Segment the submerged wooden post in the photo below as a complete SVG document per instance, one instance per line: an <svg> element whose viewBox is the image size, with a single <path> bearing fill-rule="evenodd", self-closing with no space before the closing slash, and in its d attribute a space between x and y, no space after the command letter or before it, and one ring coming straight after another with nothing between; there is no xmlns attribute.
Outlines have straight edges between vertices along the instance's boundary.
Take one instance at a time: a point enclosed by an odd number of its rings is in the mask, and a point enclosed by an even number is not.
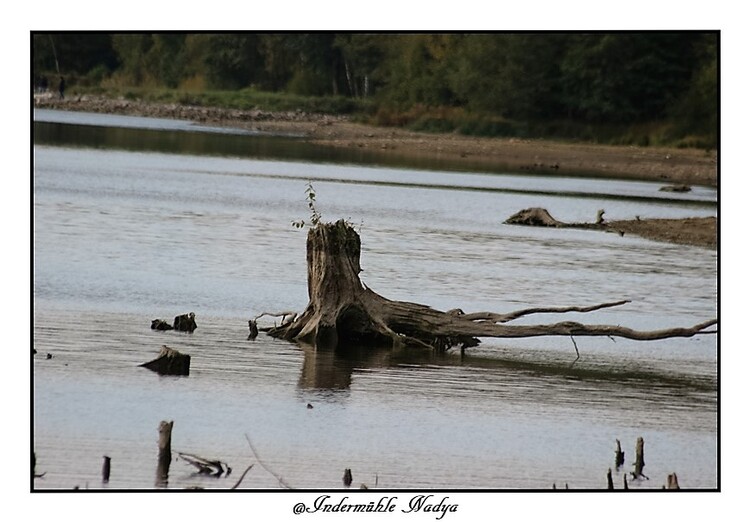
<svg viewBox="0 0 750 522"><path fill-rule="evenodd" d="M621 448L621 444L619 440L620 439L616 439L616 448L615 452L616 456L615 462L616 466L616 469L619 469L624 463L624 453Z"/></svg>
<svg viewBox="0 0 750 522"><path fill-rule="evenodd" d="M110 473L111 465L111 458L108 456L103 456L104 460L102 470L102 482L107 483L109 482Z"/></svg>
<svg viewBox="0 0 750 522"><path fill-rule="evenodd" d="M353 479L351 471L348 467L344 472L343 481L343 482L346 487L350 487L352 483Z"/></svg>
<svg viewBox="0 0 750 522"><path fill-rule="evenodd" d="M156 485L160 487L166 487L168 481L168 477L171 460L171 435L174 421L161 421L158 430L159 434L158 449L158 459Z"/></svg>
<svg viewBox="0 0 750 522"><path fill-rule="evenodd" d="M638 478L643 477L647 479L649 478L643 474L643 468L645 467L644 454L644 441L642 437L638 437L636 444L636 460L634 464L635 468L634 472L632 472L634 478Z"/></svg>

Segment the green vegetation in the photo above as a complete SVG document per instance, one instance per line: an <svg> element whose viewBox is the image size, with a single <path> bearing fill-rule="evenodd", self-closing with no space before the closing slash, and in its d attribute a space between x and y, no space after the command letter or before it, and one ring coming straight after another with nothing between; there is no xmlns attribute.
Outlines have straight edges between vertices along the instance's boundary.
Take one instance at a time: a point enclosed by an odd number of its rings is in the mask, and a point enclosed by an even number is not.
<svg viewBox="0 0 750 522"><path fill-rule="evenodd" d="M157 101L235 108L349 114L370 123L407 127L415 130L489 136L550 137L623 144L715 147L718 140L718 32L682 32L457 34L210 33L180 34L33 33L32 37L34 78L65 76L70 90Z"/></svg>

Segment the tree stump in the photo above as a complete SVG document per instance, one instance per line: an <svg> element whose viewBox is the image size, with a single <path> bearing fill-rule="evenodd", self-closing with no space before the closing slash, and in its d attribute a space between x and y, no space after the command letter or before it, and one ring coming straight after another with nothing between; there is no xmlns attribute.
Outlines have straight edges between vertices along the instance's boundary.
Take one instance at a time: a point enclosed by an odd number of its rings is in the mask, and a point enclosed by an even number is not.
<svg viewBox="0 0 750 522"><path fill-rule="evenodd" d="M191 313L187 314L180 315L175 317L173 323L173 328L178 331L183 331L191 333L196 329L197 329L197 325L195 321L195 315L192 311Z"/></svg>
<svg viewBox="0 0 750 522"><path fill-rule="evenodd" d="M351 470L348 468L346 468L342 480L346 488L350 487L353 481Z"/></svg>
<svg viewBox="0 0 750 522"><path fill-rule="evenodd" d="M292 321L266 330L269 336L321 347L354 346L400 346L428 348L441 350L460 345L464 348L478 345L480 337L515 338L541 336L616 336L639 340L653 340L671 337L691 337L698 334L716 332L703 330L716 324L717 320L713 319L688 328L675 328L651 331L637 331L626 327L607 325L586 325L570 321L544 325L525 325L521 326L502 324L526 315L540 313L585 312L626 304L627 300L582 307L536 307L503 314L490 312L461 313L457 311L442 312L421 304L386 299L366 287L359 278L361 245L359 235L347 222L340 220L334 223L321 223L309 230L307 238L307 281L309 301L304 311Z"/></svg>
<svg viewBox="0 0 750 522"><path fill-rule="evenodd" d="M635 449L636 459L634 465L635 469L632 473L634 480L642 477L648 479L648 477L643 474L643 468L645 467L644 454L644 441L642 437L638 437L636 444L636 451Z"/></svg>
<svg viewBox="0 0 750 522"><path fill-rule="evenodd" d="M157 358L149 362L139 365L163 375L173 375L188 376L190 368L190 355L180 353L180 352L163 345Z"/></svg>
<svg viewBox="0 0 750 522"><path fill-rule="evenodd" d="M156 320L152 320L151 327L151 329L162 331L166 331L174 329L172 328L174 327L165 321L160 319L154 319Z"/></svg>
<svg viewBox="0 0 750 522"><path fill-rule="evenodd" d="M168 480L169 470L171 462L171 435L174 421L161 421L158 430L159 435L158 446L158 457L157 468L156 485L160 487L166 487Z"/></svg>

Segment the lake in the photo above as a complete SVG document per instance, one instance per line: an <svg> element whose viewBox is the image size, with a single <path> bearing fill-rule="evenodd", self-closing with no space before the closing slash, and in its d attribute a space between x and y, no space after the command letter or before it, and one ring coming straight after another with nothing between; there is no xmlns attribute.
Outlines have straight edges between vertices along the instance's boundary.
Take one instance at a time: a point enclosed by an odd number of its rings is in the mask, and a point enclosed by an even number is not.
<svg viewBox="0 0 750 522"><path fill-rule="evenodd" d="M506 312L534 306L590 305L630 298L631 304L588 314L544 314L518 320L519 325L564 320L652 329L692 325L717 316L717 251L595 231L544 229L504 225L502 221L519 210L538 205L562 221L593 221L600 207L609 219L717 216L717 191L699 187L685 194L659 192L659 183L460 171L453 165L317 148L298 139L195 126L181 122L37 110L34 123L33 250L33 447L36 457L35 489L154 489L159 422L173 419L172 450L227 462L234 472L220 478L199 475L183 458L172 461L167 488L231 488L248 465L255 463L240 488L274 489L284 483L299 489L341 489L344 469L351 469L355 486L389 489L496 489L605 488L607 468L613 468L616 489L632 466L636 438L644 437L647 481L631 481L631 489L661 488L668 474L677 473L682 488L715 489L718 485L718 343L715 335L647 342L602 338L576 338L579 360L571 338L487 339L465 353L352 349L346 353L319 350L269 338L248 339L247 320L262 312L305 309L307 298L304 230L293 228L291 221L309 218L305 190L312 181L323 220L348 219L362 235L362 282L385 297L422 303L440 309ZM192 357L189 377L160 376L138 366L155 358L163 344ZM198 329L193 333L151 331L151 321L194 311ZM614 470L615 439L622 441L626 466ZM101 482L104 455L112 459L110 482Z"/></svg>

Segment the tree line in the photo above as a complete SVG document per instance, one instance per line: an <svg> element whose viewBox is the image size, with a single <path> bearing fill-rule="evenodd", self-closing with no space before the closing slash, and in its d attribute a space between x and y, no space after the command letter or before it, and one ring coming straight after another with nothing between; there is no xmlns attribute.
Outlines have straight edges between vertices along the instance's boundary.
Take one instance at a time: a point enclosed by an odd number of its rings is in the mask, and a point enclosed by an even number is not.
<svg viewBox="0 0 750 522"><path fill-rule="evenodd" d="M682 31L678 32L558 33L447 33L443 34L355 33L33 33L32 38L34 74L53 71L87 78L91 82L108 81L119 85L226 90L252 89L309 96L337 96L367 101L373 112L394 115L431 107L433 114L478 114L494 122L563 122L601 127L666 122L683 136L697 135L716 142L718 122L718 81L719 37L717 32Z"/></svg>

